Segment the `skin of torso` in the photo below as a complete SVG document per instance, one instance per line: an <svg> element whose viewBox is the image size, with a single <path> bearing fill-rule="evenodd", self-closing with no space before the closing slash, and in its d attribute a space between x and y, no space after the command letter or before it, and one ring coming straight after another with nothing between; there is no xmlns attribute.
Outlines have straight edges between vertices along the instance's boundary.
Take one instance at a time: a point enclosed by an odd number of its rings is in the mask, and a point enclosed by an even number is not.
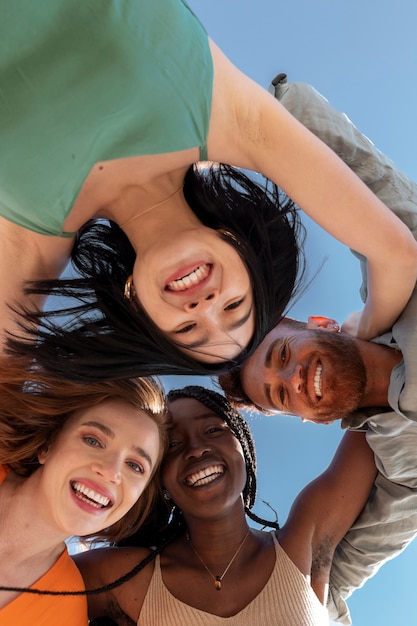
<svg viewBox="0 0 417 626"><path fill-rule="evenodd" d="M213 581L186 543L186 538L182 536L167 547L161 555L161 567L164 584L175 597L184 603L215 615L226 617L237 613L247 606L263 589L272 573L275 563L275 548L269 533L253 530L247 544L248 549L242 562L238 558L236 567L226 575L223 584L228 593L220 593L215 589ZM109 594L106 603L106 614L112 613L115 617L119 608L133 620L137 622L154 570L153 560L131 581L117 588ZM83 572L94 577L94 585L105 584L133 568L148 553L145 549L114 549L112 554L103 552L99 567L92 562L81 567ZM85 562L85 555L76 558L77 564Z"/></svg>
<svg viewBox="0 0 417 626"><path fill-rule="evenodd" d="M210 160L262 172L277 183L316 221L333 235L368 258L371 270L374 258L379 262L383 248L386 268L382 274L387 279L396 259L391 259L384 244L397 232L398 236L393 250L402 249L402 282L415 286L415 242L406 228L383 206L333 153L303 127L267 92L237 70L210 40L214 69L213 96L207 144ZM143 206L148 206L163 199L177 188L189 165L199 159L199 147L180 152L161 155L135 157L95 164L86 177L78 197L64 225L65 232L75 232L92 216L110 217L121 224L126 217L123 213L123 195L132 185L143 190ZM0 289L1 315L6 329L15 330L6 302L21 301L19 294L23 281L57 277L62 272L73 245L72 240L38 235L1 219L0 234L2 245L0 260L3 273ZM404 305L404 294L410 295L404 285L401 294L391 299L398 304L398 314ZM300 184L299 170L315 172L312 178ZM339 202L338 221L333 220L335 197ZM354 221L361 222L361 229L351 227ZM372 230L374 237L370 240L366 233ZM370 337L378 334L369 328ZM377 232L373 226L376 222L379 227ZM366 202L367 211L362 210Z"/></svg>

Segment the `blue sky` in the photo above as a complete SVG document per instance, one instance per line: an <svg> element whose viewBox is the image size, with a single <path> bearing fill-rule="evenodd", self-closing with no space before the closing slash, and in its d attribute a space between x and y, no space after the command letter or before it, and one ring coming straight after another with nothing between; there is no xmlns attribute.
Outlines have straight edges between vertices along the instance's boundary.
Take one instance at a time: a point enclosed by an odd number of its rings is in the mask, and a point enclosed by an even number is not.
<svg viewBox="0 0 417 626"><path fill-rule="evenodd" d="M290 80L310 83L328 98L335 107L346 112L358 128L411 177L417 181L417 163L415 157L417 94L415 75L417 63L417 39L415 32L417 5L414 0L366 0L292 0L288 2L273 0L211 0L189 0L189 4L200 18L212 38L238 67L256 81L267 87L271 78L279 72L286 72ZM253 416L248 417L256 439L259 466L258 513L267 517L269 511L259 502L263 498L278 510L281 523L285 519L292 501L300 489L328 465L341 435L340 427L303 424L297 418ZM307 252L311 276L324 260L324 266L307 292L289 313L303 320L310 314L324 314L342 321L349 312L361 306L358 294L360 275L358 264L348 250L309 222ZM413 582L417 552L417 541L399 557L384 566L376 576L353 595L349 602L354 626L407 626L416 622L417 602ZM165 379L168 387L176 387L191 381L177 378ZM192 379L204 384L204 379Z"/></svg>

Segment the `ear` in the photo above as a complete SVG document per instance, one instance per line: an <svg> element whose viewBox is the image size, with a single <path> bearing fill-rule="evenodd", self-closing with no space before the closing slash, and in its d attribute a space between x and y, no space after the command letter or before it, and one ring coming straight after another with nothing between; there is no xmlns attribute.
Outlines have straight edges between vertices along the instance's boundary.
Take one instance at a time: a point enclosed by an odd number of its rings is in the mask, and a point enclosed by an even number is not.
<svg viewBox="0 0 417 626"><path fill-rule="evenodd" d="M49 446L40 451L38 454L38 460L41 465L44 465L46 461L48 454L49 450Z"/></svg>
<svg viewBox="0 0 417 626"><path fill-rule="evenodd" d="M321 316L309 316L307 323L307 329L319 329L319 328L333 332L339 332L340 328L336 320L327 317Z"/></svg>

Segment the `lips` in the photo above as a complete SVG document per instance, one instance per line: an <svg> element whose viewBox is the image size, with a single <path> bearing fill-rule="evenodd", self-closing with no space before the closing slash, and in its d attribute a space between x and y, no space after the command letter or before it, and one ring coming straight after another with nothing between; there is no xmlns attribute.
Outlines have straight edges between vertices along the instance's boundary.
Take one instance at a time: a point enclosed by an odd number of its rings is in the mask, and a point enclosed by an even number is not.
<svg viewBox="0 0 417 626"><path fill-rule="evenodd" d="M224 474L224 466L217 464L215 465L208 466L194 473L189 475L185 478L184 482L187 486L194 487L198 487L209 484L215 480L220 476Z"/></svg>
<svg viewBox="0 0 417 626"><path fill-rule="evenodd" d="M108 508L112 506L112 502L110 498L86 485L78 481L71 482L71 487L74 493L77 498L95 508L100 509Z"/></svg>
<svg viewBox="0 0 417 626"><path fill-rule="evenodd" d="M180 292L185 291L193 287L198 286L202 283L209 277L212 265L207 263L202 263L194 268L190 271L172 280L165 285L165 290L172 292Z"/></svg>

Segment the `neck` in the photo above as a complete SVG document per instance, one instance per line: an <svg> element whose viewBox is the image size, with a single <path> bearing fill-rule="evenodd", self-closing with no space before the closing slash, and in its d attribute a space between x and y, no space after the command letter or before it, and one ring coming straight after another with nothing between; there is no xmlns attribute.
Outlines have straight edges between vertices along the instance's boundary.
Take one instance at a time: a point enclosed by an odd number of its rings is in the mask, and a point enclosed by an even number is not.
<svg viewBox="0 0 417 626"><path fill-rule="evenodd" d="M127 226L132 222L138 219L142 219L146 214L159 208L171 201L183 188L183 183L180 186L163 199L156 202L145 208L141 208L135 213L125 221L120 224L120 227L123 228Z"/></svg>
<svg viewBox="0 0 417 626"><path fill-rule="evenodd" d="M161 200L149 205L148 199L144 202L142 191L138 188L129 188L121 200L124 207L124 216L128 216L127 219L117 220L125 232L137 254L139 251L144 252L153 245L156 240L160 245L166 237L168 243L175 236L175 232L181 232L201 227L201 223L195 215L185 200L181 185L166 193L152 196L152 198L161 198ZM137 212L137 206L144 205L143 211Z"/></svg>
<svg viewBox="0 0 417 626"><path fill-rule="evenodd" d="M7 556L9 564L13 563L16 565L22 562L29 563L33 560L37 562L45 560L54 562L55 558L64 550L66 537L57 534L42 515L42 507L36 497L36 485L32 484L34 475L28 478L20 477L10 471L0 488L0 516L2 523L2 530L0 534L0 547L1 561ZM30 511L30 519L28 519L28 511Z"/></svg>
<svg viewBox="0 0 417 626"><path fill-rule="evenodd" d="M402 359L402 354L400 350L383 345L367 341L357 340L359 349L365 365L367 376L367 381L363 400L360 405L363 407L373 407L377 406L384 407L388 407L388 392L392 370Z"/></svg>
<svg viewBox="0 0 417 626"><path fill-rule="evenodd" d="M219 563L225 559L225 551L233 551L244 537L249 528L244 511L239 516L230 514L221 520L205 520L190 518L186 519L188 534L193 544L197 549L203 558L206 557L209 562Z"/></svg>

